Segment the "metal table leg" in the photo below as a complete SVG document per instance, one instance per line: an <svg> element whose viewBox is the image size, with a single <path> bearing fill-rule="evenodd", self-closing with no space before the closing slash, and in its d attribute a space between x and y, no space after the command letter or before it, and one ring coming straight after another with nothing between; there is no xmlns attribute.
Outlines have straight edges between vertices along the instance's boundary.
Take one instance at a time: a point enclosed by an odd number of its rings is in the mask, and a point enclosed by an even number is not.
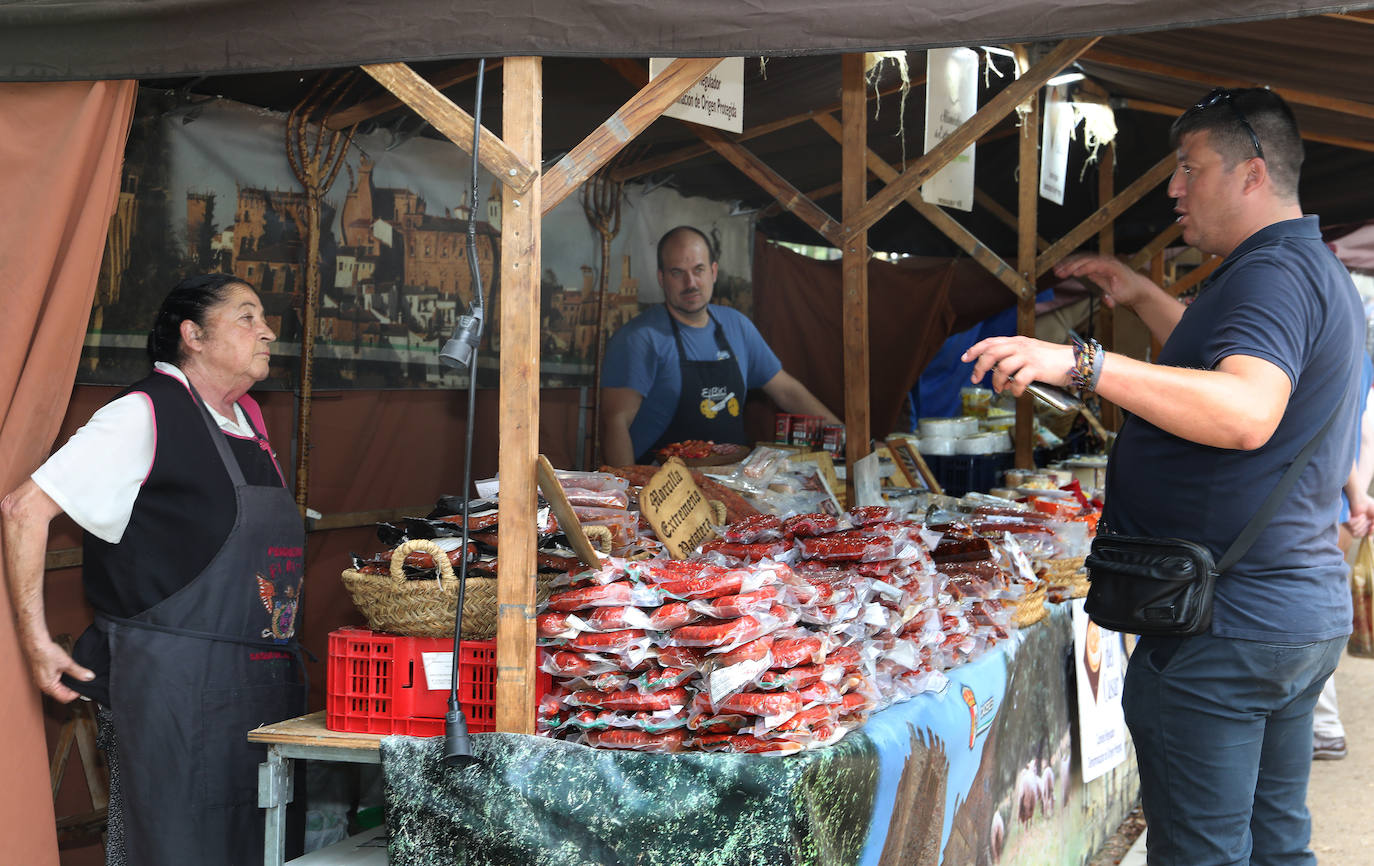
<svg viewBox="0 0 1374 866"><path fill-rule="evenodd" d="M293 761L283 756L277 746L268 746L267 761L259 765L259 780L258 805L265 809L264 866L284 866L285 828L286 805L293 800Z"/></svg>

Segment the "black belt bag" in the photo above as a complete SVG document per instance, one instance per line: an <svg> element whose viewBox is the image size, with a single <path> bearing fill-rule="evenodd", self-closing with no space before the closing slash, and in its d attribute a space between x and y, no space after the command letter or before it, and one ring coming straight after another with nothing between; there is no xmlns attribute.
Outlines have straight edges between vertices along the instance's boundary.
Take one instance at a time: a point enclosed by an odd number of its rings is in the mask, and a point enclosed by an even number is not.
<svg viewBox="0 0 1374 866"><path fill-rule="evenodd" d="M1085 563L1091 581L1085 607L1092 620L1100 626L1114 631L1148 635L1193 635L1207 631L1211 625L1213 592L1218 573L1209 550L1201 545L1181 539L1162 539L1105 534L1095 537Z"/></svg>
<svg viewBox="0 0 1374 866"><path fill-rule="evenodd" d="M1090 618L1102 628L1145 636L1192 636L1210 630L1215 582L1244 556L1277 512L1346 401L1344 396L1319 432L1304 447L1216 566L1209 548L1188 540L1116 535L1106 531L1106 523L1093 541L1085 564L1090 583L1084 607Z"/></svg>

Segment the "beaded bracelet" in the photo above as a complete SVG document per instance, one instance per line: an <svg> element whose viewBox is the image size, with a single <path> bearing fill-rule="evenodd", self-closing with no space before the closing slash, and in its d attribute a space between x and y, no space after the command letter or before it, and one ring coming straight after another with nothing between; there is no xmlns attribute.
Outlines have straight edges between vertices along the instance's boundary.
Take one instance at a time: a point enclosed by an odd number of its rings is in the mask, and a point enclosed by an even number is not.
<svg viewBox="0 0 1374 866"><path fill-rule="evenodd" d="M1090 339L1085 342L1076 338L1073 342L1074 365L1068 372L1070 382L1074 388L1080 391L1094 391L1101 374L1105 354L1097 340Z"/></svg>

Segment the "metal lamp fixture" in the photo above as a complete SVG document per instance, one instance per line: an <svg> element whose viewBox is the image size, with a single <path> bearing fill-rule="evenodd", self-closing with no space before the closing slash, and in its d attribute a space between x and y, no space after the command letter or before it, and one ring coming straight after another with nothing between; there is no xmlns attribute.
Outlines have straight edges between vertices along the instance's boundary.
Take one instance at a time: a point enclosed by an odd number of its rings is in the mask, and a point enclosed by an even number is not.
<svg viewBox="0 0 1374 866"><path fill-rule="evenodd" d="M464 458L462 518L463 522L461 564L455 620L450 691L445 719L443 763L450 768L460 769L479 762L472 753L467 721L459 699L459 684L463 612L468 562L471 466L475 414L476 360L482 334L483 316L481 273L477 261L475 211L475 206L469 212L467 239L468 260L473 280L473 301L470 313L459 317L452 337L441 350L439 356L441 363L451 367L469 368ZM476 81L470 202L476 203L478 191L479 139L485 59L479 61Z"/></svg>

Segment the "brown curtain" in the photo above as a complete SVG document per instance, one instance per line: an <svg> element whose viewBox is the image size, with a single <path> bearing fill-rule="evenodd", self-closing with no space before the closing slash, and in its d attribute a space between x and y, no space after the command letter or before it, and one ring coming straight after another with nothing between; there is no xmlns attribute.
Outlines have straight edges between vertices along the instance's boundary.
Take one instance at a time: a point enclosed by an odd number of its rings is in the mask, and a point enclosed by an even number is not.
<svg viewBox="0 0 1374 866"><path fill-rule="evenodd" d="M4 298L4 314L0 318L0 489L7 492L17 486L48 456L69 399L106 242L107 229L120 186L120 170L136 92L135 81L25 84L0 84L0 202L0 290ZM32 686L14 632L8 594L0 604L0 730L5 731L3 763L9 783L0 788L0 814L6 817L6 862L57 865L58 859L39 694Z"/></svg>
<svg viewBox="0 0 1374 866"><path fill-rule="evenodd" d="M1014 302L1014 296L977 264L967 259L913 258L894 264L872 259L869 264L870 412L871 434L878 439L901 427L901 409L921 372L948 336L983 320ZM799 255L756 236L753 271L754 317L758 328L787 371L798 378L829 408L843 418L845 388L841 323L842 297L840 261L822 262ZM747 413L750 435L757 440L770 441L774 434L771 403L758 394Z"/></svg>

